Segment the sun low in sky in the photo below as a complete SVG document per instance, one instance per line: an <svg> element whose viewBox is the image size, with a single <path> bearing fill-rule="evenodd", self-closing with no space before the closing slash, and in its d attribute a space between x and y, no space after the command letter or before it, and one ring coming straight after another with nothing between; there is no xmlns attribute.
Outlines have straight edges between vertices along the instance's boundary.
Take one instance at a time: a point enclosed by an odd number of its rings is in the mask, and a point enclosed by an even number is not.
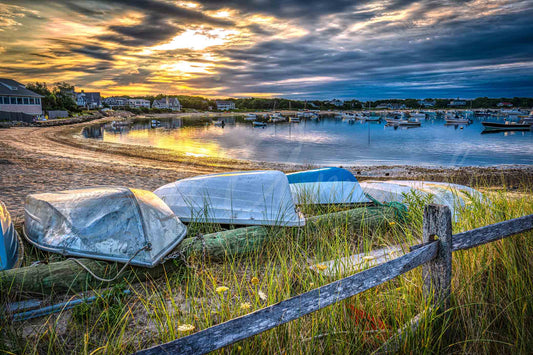
<svg viewBox="0 0 533 355"><path fill-rule="evenodd" d="M106 95L184 94L213 97L280 96L300 99L414 97L530 96L533 91L533 4L530 0L414 1L397 0L383 1L323 1L311 0L261 1L257 0L209 1L140 0L44 1L0 1L0 76L23 82L42 81L50 83L66 81L86 90L97 90Z"/></svg>

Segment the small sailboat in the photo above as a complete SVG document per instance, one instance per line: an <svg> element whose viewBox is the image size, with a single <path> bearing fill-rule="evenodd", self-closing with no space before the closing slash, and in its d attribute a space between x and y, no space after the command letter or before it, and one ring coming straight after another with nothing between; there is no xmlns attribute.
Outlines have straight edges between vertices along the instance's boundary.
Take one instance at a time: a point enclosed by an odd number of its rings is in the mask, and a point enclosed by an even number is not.
<svg viewBox="0 0 533 355"><path fill-rule="evenodd" d="M288 179L293 197L297 204L344 204L367 203L371 202L365 195L355 176L349 171L345 169L334 167L324 168L287 174Z"/></svg>
<svg viewBox="0 0 533 355"><path fill-rule="evenodd" d="M421 122L418 119L410 118L408 120L404 120L399 122L398 125L400 126L413 127L417 127L421 126Z"/></svg>
<svg viewBox="0 0 533 355"><path fill-rule="evenodd" d="M468 124L472 123L472 120L459 115L460 114L454 113L450 114L447 114L445 117L446 124Z"/></svg>
<svg viewBox="0 0 533 355"><path fill-rule="evenodd" d="M119 187L95 187L83 189L29 195L26 200L24 233L28 241L37 247L46 251L70 256L92 258L146 267L154 267L173 249L182 241L186 234L186 228L179 219L161 199L149 191Z"/></svg>
<svg viewBox="0 0 533 355"><path fill-rule="evenodd" d="M247 171L243 172L232 172L199 176L184 179L162 186L153 192L167 203L174 213L182 220L186 222L195 222L244 225L302 226L306 223L303 215L296 209L286 175L279 171Z"/></svg>
<svg viewBox="0 0 533 355"><path fill-rule="evenodd" d="M4 203L0 200L0 270L6 270L18 267L22 261L23 251L23 246L15 229L10 215Z"/></svg>

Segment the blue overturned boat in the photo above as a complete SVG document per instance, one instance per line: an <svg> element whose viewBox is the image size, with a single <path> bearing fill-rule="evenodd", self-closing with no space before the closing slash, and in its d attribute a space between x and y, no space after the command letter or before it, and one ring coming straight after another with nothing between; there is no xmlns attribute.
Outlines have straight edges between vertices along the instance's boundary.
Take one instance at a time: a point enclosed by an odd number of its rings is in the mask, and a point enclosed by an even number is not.
<svg viewBox="0 0 533 355"><path fill-rule="evenodd" d="M342 168L332 167L324 168L287 174L293 198L297 204L347 204L370 203L371 201L365 195L356 177L349 171Z"/></svg>
<svg viewBox="0 0 533 355"><path fill-rule="evenodd" d="M6 270L18 267L22 261L23 249L20 239L15 229L10 215L4 203L0 200L0 270Z"/></svg>

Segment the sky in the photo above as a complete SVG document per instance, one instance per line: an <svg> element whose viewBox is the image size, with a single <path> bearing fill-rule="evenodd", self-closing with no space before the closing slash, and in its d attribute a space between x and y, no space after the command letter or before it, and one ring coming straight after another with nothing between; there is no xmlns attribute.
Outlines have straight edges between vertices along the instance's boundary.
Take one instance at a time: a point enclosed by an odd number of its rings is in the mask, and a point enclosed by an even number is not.
<svg viewBox="0 0 533 355"><path fill-rule="evenodd" d="M132 0L88 0L80 1L0 0L0 76L25 83L37 81L49 83L65 81L76 85L77 90L99 91L105 96L162 94L197 95L209 97L284 97L296 99L359 99L460 97L467 98L483 96L496 97L533 96L533 0L412 1L402 0L377 1L331 0L232 0L228 1Z"/></svg>

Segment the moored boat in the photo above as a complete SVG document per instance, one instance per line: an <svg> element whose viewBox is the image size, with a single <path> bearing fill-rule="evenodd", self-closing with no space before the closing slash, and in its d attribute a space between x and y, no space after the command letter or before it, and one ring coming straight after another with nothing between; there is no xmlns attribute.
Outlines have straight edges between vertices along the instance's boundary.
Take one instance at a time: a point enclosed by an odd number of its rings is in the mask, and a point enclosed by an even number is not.
<svg viewBox="0 0 533 355"><path fill-rule="evenodd" d="M252 125L256 127L263 127L267 126L267 123L265 122L259 121L255 121L251 123L253 124Z"/></svg>
<svg viewBox="0 0 533 355"><path fill-rule="evenodd" d="M153 268L186 236L186 228L179 219L161 199L149 191L119 187L96 187L83 189L29 195L26 200L24 232L28 241L37 247L46 251L70 256L91 258Z"/></svg>
<svg viewBox="0 0 533 355"><path fill-rule="evenodd" d="M257 120L257 115L252 113L247 114L244 118L244 120L249 121L253 121Z"/></svg>
<svg viewBox="0 0 533 355"><path fill-rule="evenodd" d="M355 176L349 171L345 169L334 167L329 167L313 170L296 172L287 175L291 191L296 204L344 204L367 203L371 202L365 195Z"/></svg>
<svg viewBox="0 0 533 355"><path fill-rule="evenodd" d="M504 122L495 122L483 121L482 124L484 126L485 130L502 130L500 131L509 130L518 130L525 131L529 130L533 127L531 123L520 123L508 121Z"/></svg>
<svg viewBox="0 0 533 355"><path fill-rule="evenodd" d="M174 213L182 220L186 222L197 222L242 225L260 225L301 226L305 225L305 220L294 204L286 175L279 171L247 171L243 172L232 172L199 176L180 180L163 186L153 192L167 203Z"/></svg>
<svg viewBox="0 0 533 355"><path fill-rule="evenodd" d="M0 200L0 270L6 270L18 267L22 261L23 251L23 246L16 231L10 215L4 203Z"/></svg>

